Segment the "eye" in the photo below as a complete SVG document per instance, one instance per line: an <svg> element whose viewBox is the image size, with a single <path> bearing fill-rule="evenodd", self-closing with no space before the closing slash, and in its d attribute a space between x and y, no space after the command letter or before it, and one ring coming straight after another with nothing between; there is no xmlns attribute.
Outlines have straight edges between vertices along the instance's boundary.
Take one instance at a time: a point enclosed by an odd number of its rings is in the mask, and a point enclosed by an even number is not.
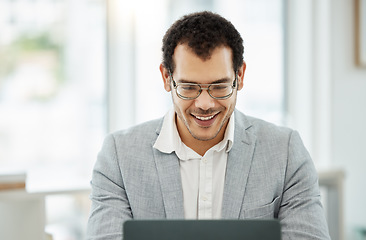
<svg viewBox="0 0 366 240"><path fill-rule="evenodd" d="M216 85L211 85L211 90L217 90L222 91L220 90L225 90L229 87L228 86L227 84L220 84Z"/></svg>
<svg viewBox="0 0 366 240"><path fill-rule="evenodd" d="M187 91L196 91L197 90L197 86L196 85L192 85L187 84L183 85L180 86L182 90Z"/></svg>

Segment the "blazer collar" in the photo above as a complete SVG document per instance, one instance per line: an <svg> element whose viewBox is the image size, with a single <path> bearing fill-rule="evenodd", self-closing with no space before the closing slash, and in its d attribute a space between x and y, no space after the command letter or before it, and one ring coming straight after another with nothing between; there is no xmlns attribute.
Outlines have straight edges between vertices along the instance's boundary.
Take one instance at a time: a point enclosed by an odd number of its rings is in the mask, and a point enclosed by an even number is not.
<svg viewBox="0 0 366 240"><path fill-rule="evenodd" d="M181 177L180 173L179 160L174 152L169 154L161 152L153 147L154 143L153 141L152 145L155 163L156 165L161 188L162 195L167 219L184 219L183 193L182 186Z"/></svg>
<svg viewBox="0 0 366 240"><path fill-rule="evenodd" d="M181 179L179 163L179 159L174 152L170 153L164 153L160 151L153 147L162 128L164 120L164 116L160 121L156 129L157 136L151 144L153 151L154 158L158 173L165 210L167 220L168 219L184 219L183 193Z"/></svg>
<svg viewBox="0 0 366 240"><path fill-rule="evenodd" d="M240 213L245 193L247 181L251 166L256 140L256 136L248 130L253 126L246 116L238 111L236 111L234 142L233 146L228 156L223 198L222 213L222 218L227 219L235 219L239 218Z"/></svg>

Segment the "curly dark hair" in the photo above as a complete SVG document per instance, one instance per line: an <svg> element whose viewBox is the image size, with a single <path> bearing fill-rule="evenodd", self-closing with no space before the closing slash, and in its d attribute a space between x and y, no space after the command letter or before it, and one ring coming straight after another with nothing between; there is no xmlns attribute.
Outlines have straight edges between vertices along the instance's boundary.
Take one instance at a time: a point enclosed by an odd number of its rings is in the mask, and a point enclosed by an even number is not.
<svg viewBox="0 0 366 240"><path fill-rule="evenodd" d="M196 55L205 60L210 58L213 50L217 47L223 46L227 46L231 48L233 53L233 68L236 73L243 63L243 55L244 51L243 40L238 32L231 22L222 17L218 14L206 11L186 15L177 21L168 29L163 38L163 44L162 48L163 54L163 66L173 73L175 66L173 59L174 50L178 44L187 44L193 51Z"/></svg>

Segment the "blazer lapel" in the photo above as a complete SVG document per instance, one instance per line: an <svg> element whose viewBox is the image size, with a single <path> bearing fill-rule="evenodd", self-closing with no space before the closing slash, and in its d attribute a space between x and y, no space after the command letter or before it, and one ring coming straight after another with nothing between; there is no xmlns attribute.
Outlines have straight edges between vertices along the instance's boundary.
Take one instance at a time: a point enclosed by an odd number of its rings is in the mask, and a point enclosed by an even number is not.
<svg viewBox="0 0 366 240"><path fill-rule="evenodd" d="M184 215L183 196L181 178L180 173L179 160L174 152L169 154L163 153L158 150L153 148L155 162L156 166L161 187L162 195L166 214L166 218L171 219L184 219ZM157 133L159 134L161 127L158 127ZM155 141L151 144L154 145Z"/></svg>
<svg viewBox="0 0 366 240"><path fill-rule="evenodd" d="M247 181L250 171L254 151L256 140L256 136L247 131L251 126L248 122L245 116L236 111L235 120L235 127L234 144L228 155L227 166L224 189L222 212L222 218L227 219L235 219L239 218L245 192Z"/></svg>

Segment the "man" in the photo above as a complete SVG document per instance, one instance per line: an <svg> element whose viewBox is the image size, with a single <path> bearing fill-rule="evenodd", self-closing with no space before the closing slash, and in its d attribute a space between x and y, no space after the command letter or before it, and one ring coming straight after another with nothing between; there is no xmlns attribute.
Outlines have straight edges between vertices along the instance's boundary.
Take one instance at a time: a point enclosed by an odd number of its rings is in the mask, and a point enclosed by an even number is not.
<svg viewBox="0 0 366 240"><path fill-rule="evenodd" d="M265 219L277 218L281 222L283 239L329 239L328 230L320 200L317 175L310 157L303 145L297 132L271 124L243 114L235 109L237 92L242 89L246 65L243 59L243 42L241 36L230 22L218 15L208 12L201 12L185 16L172 25L165 35L163 41L163 62L160 67L165 90L171 93L174 107L164 118L148 122L129 129L111 134L106 138L93 172L91 197L92 207L87 232L89 239L122 239L122 222L131 219Z"/></svg>

